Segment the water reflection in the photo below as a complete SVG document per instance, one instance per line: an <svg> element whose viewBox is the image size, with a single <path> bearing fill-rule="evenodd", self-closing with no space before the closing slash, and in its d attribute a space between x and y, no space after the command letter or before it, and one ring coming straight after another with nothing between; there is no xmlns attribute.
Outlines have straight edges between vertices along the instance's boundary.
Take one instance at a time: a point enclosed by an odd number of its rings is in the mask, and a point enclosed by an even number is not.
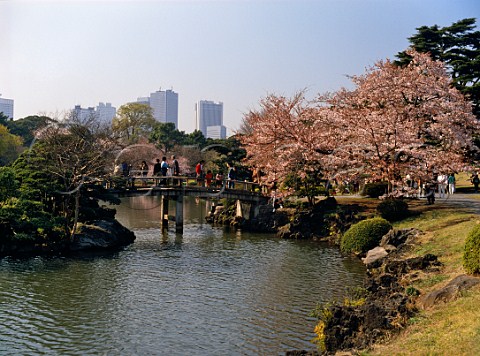
<svg viewBox="0 0 480 356"><path fill-rule="evenodd" d="M306 241L284 241L272 237L213 227L203 222L209 205L203 201L190 201L185 204L186 223L183 235L176 234L173 227L167 231L161 231L159 198L143 197L138 200L129 199L117 208L118 216L122 223L135 230L137 241L123 251L105 257L87 256L75 259L39 258L24 260L0 259L0 354L65 354L74 355L97 354L240 355L278 354L294 348L314 348L310 341L315 320L307 316L317 303L343 296L345 285L356 285L363 277L363 268L357 260L343 257L333 248Z"/></svg>

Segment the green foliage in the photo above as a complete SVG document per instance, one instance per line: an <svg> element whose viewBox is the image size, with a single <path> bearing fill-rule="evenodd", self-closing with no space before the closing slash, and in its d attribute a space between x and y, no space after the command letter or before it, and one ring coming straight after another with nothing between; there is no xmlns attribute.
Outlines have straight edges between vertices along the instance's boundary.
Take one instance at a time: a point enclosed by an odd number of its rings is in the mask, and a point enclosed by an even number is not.
<svg viewBox="0 0 480 356"><path fill-rule="evenodd" d="M374 218L361 221L356 224L351 226L342 237L340 247L343 252L364 253L378 245L383 235L385 235L392 227L388 221L382 218Z"/></svg>
<svg viewBox="0 0 480 356"><path fill-rule="evenodd" d="M403 219L407 217L409 213L408 204L404 200L400 199L386 199L379 203L376 209L380 216L385 219L391 222L398 221Z"/></svg>
<svg viewBox="0 0 480 356"><path fill-rule="evenodd" d="M163 154L167 155L170 151L171 152L175 145L180 144L186 140L186 136L184 132L176 129L174 123L160 123L155 123L155 124L149 138L150 142L154 143L158 148L162 150Z"/></svg>
<svg viewBox="0 0 480 356"><path fill-rule="evenodd" d="M47 126L50 123L55 121L46 116L38 116L30 116L16 120L8 122L7 126L12 134L19 136L23 139L24 146L29 147L33 143L34 137L35 132L42 128Z"/></svg>
<svg viewBox="0 0 480 356"><path fill-rule="evenodd" d="M7 127L0 125L0 165L5 165L9 164L15 160L21 152L22 148L22 140L20 137L13 134L9 131Z"/></svg>
<svg viewBox="0 0 480 356"><path fill-rule="evenodd" d="M9 167L0 167L0 203L11 197L15 196L17 193L18 183L16 180L15 174L13 169Z"/></svg>
<svg viewBox="0 0 480 356"><path fill-rule="evenodd" d="M405 293L409 296L418 296L420 295L420 291L414 287L410 285L405 289Z"/></svg>
<svg viewBox="0 0 480 356"><path fill-rule="evenodd" d="M368 196L373 198L377 198L382 195L386 193L388 189L388 182L372 182L374 183L369 183L365 184L362 194L363 195Z"/></svg>
<svg viewBox="0 0 480 356"><path fill-rule="evenodd" d="M302 178L299 175L297 170L293 170L286 178L283 185L286 189L290 188L294 190L296 195L301 198L303 197L307 198L309 205L312 206L315 204L315 197L320 196L328 196L328 192L326 186L326 181L323 177L322 172L318 169L313 169L309 172Z"/></svg>
<svg viewBox="0 0 480 356"><path fill-rule="evenodd" d="M419 27L416 34L408 38L413 48L419 52L429 53L434 60L440 60L446 64L451 74L454 85L474 103L474 112L478 117L480 113L480 70L478 64L480 53L480 31L475 30L476 18L467 18L456 22L449 26L443 27L436 25ZM402 65L406 65L411 61L411 57L405 52L401 52L397 54L398 61L395 64Z"/></svg>
<svg viewBox="0 0 480 356"><path fill-rule="evenodd" d="M480 225L476 225L471 231L467 237L465 244L465 248L463 258L463 265L467 273L472 274L480 274Z"/></svg>

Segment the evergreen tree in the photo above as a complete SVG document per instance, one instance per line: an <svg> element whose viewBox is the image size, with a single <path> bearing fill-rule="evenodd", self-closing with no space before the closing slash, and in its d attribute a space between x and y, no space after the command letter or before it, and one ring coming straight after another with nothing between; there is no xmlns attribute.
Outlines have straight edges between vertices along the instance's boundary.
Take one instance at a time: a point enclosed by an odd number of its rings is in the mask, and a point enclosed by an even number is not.
<svg viewBox="0 0 480 356"><path fill-rule="evenodd" d="M454 86L473 102L473 111L478 119L480 116L480 31L476 30L476 18L467 18L454 23L450 26L445 27L433 26L422 26L418 28L416 34L408 38L412 48L419 52L430 53L433 60L440 60L445 63L452 77ZM412 59L405 50L397 54L398 59L395 63L402 66L408 64Z"/></svg>

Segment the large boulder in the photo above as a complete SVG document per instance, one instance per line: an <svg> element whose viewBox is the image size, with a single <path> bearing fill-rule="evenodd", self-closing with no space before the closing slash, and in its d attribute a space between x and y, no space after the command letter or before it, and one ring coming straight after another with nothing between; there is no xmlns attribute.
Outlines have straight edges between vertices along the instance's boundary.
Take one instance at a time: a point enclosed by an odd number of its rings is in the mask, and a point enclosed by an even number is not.
<svg viewBox="0 0 480 356"><path fill-rule="evenodd" d="M70 245L70 251L103 250L118 249L134 242L135 238L134 233L122 225L116 220L99 220L86 224L82 224L77 228L77 232L73 237L72 243Z"/></svg>
<svg viewBox="0 0 480 356"><path fill-rule="evenodd" d="M452 280L444 287L438 290L433 291L429 293L423 297L419 300L419 304L425 309L432 307L436 304L440 302L448 302L454 300L458 296L460 292L471 288L476 285L480 283L480 278L464 275L459 275Z"/></svg>

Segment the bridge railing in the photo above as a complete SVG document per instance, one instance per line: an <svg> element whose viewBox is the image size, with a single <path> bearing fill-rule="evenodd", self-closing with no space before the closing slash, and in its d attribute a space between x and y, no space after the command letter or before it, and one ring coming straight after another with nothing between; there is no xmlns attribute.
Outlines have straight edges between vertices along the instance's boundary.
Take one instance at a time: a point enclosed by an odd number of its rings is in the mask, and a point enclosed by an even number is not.
<svg viewBox="0 0 480 356"><path fill-rule="evenodd" d="M222 179L222 180L199 178L192 176L174 176L170 175L164 176L157 176L149 175L147 171L137 170L131 170L128 176L117 176L107 181L105 185L110 188L114 188L117 186L123 186L127 188L158 187L177 187L181 186L188 187L201 187L213 190L219 190L223 188L234 190L240 190L258 193L266 194L268 190L265 185L249 181Z"/></svg>

